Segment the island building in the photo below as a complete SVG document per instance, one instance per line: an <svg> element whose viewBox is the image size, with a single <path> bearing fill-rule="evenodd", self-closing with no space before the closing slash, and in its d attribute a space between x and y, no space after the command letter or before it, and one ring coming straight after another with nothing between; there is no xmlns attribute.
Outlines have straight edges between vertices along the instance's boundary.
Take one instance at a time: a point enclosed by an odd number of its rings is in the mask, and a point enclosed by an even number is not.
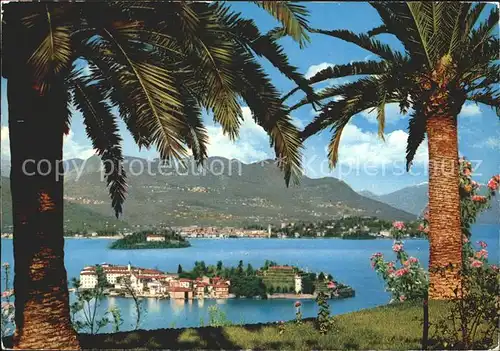
<svg viewBox="0 0 500 351"><path fill-rule="evenodd" d="M210 278L208 277L203 277L193 280L185 278L179 278L177 274L169 274L156 269L150 269L137 267L116 265L106 264L101 265L102 269L110 290L116 293L126 293L127 291L123 278L127 278L130 282L130 287L138 296L151 297L169 297L173 299L180 299L209 298L224 299L229 297L229 291L230 281L219 277ZM95 266L85 266L80 273L80 289L93 289L97 284L97 274Z"/></svg>
<svg viewBox="0 0 500 351"><path fill-rule="evenodd" d="M148 234L146 237L146 241L149 242L164 242L165 240L165 236L161 235L153 234Z"/></svg>

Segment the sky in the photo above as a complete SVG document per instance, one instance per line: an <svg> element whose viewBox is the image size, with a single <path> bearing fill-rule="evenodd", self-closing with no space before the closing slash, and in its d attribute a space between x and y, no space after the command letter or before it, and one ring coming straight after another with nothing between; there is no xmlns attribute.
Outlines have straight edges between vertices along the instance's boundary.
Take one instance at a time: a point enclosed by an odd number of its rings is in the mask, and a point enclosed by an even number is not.
<svg viewBox="0 0 500 351"><path fill-rule="evenodd" d="M428 154L426 142L422 143L416 155L414 165L409 173L404 170L408 117L400 114L398 106L391 104L386 106L385 142L378 138L375 112L365 111L355 116L344 130L340 145L339 163L333 171L328 166L326 149L332 133L328 130L305 141L303 163L305 174L312 178L332 176L344 181L357 191L368 190L376 194L384 194L409 186L420 184L427 181ZM459 116L459 152L475 163L478 181L486 181L491 175L500 173L500 122L494 111L485 105L466 103ZM362 60L375 59L370 53L353 45L334 38L318 34L311 34L311 42L303 50L288 37L280 40L291 63L308 77L328 66ZM263 129L254 123L249 108L243 104L242 109L244 119L238 141L232 142L222 132L221 126L215 124L209 115L204 116L210 139L209 156L220 156L237 159L247 163L275 157L269 145L269 139ZM367 31L381 24L377 12L366 3L309 2L305 4L310 12L309 22L312 27L324 29L348 29L357 33ZM75 111L72 118L71 130L64 142L64 158L88 158L94 154L91 144L87 138L80 113ZM229 4L233 10L243 13L245 17L254 19L262 32L272 29L278 24L269 14L252 3L234 2ZM8 123L8 105L6 99L6 79L1 80L1 154L3 160L9 160ZM122 122L120 126L123 138L124 155L151 158L159 157L155 150L139 150ZM264 60L260 60L277 88L284 94L294 87L294 83L290 81ZM302 128L314 118L315 112L309 104L292 113L292 118L297 127ZM401 46L392 38L384 35L379 38L397 49ZM291 105L304 96L300 91L286 101ZM315 87L342 83L342 80L334 80Z"/></svg>

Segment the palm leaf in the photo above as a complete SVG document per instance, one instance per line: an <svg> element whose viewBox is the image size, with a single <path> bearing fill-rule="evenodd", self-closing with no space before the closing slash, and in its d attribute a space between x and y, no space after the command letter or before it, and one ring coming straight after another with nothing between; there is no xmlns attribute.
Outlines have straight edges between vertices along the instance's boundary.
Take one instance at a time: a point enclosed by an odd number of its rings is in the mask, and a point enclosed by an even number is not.
<svg viewBox="0 0 500 351"><path fill-rule="evenodd" d="M407 171L409 171L418 148L424 139L426 130L426 120L422 113L418 113L419 109L420 108L416 107L414 112L410 116L408 132L407 146L406 151L406 167Z"/></svg>
<svg viewBox="0 0 500 351"><path fill-rule="evenodd" d="M309 13L305 6L286 1L253 1L259 6L263 8L279 21L282 25L284 32L298 42L301 48L305 46L306 43L310 41L307 31L308 27L307 17Z"/></svg>
<svg viewBox="0 0 500 351"><path fill-rule="evenodd" d="M241 45L259 56L264 57L268 60L282 73L297 84L298 88L305 92L310 102L314 103L317 99L313 90L310 86L305 78L298 72L297 68L291 65L282 47L270 36L262 36L254 22L250 20L240 20L229 23L234 33L234 39L238 41Z"/></svg>
<svg viewBox="0 0 500 351"><path fill-rule="evenodd" d="M391 50L390 46L379 41L375 39L370 38L370 36L366 34L355 34L354 32L347 30L331 30L311 29L311 32L315 33L324 34L330 36L349 42L353 43L370 52L386 60L391 61L396 61L401 60L402 56L400 53L395 52Z"/></svg>
<svg viewBox="0 0 500 351"><path fill-rule="evenodd" d="M314 76L308 79L308 84L314 84L328 80L333 79L351 76L362 75L381 74L386 72L388 68L388 64L384 61L381 62L377 61L361 61L359 62L353 62L349 64L331 66L324 69L315 74ZM282 101L286 100L292 95L300 89L296 87L282 97Z"/></svg>
<svg viewBox="0 0 500 351"><path fill-rule="evenodd" d="M265 74L263 70L247 52L240 51L236 53L242 56L240 60L234 60L242 74L241 95L248 105L257 124L263 127L270 136L270 143L274 150L278 161L278 165L284 173L285 180L287 187L291 179L297 185L302 174L301 165L301 144L298 130L293 124L279 98L279 94L271 83L269 77Z"/></svg>
<svg viewBox="0 0 500 351"><path fill-rule="evenodd" d="M49 4L46 4L44 13L36 16L23 19L23 22L29 27L33 26L32 30L43 31L43 38L38 46L27 61L33 66L35 79L41 84L40 90L43 92L46 88L48 77L56 76L64 69L68 68L72 55L71 41L70 39L71 29L65 25L57 25L54 21L53 15L49 8Z"/></svg>
<svg viewBox="0 0 500 351"><path fill-rule="evenodd" d="M181 132L186 126L185 121L173 112L183 107L172 73L160 64L152 61L142 54L140 49L134 47L133 43L128 40L134 40L136 34L129 24L122 25L118 24L117 26L103 29L103 38L116 53L115 57L111 56L107 59L111 62L114 58L115 72L117 79L122 83L119 87L122 93L126 93L127 98L131 107L130 111L134 122L139 130L147 131L147 134L155 145L162 159L183 159L188 154L182 141L183 137Z"/></svg>
<svg viewBox="0 0 500 351"><path fill-rule="evenodd" d="M122 165L123 157L121 147L121 139L119 135L119 129L110 107L105 101L104 97L98 86L84 81L80 78L73 79L74 87L74 102L77 109L82 113L87 134L91 140L94 148L102 160L113 208L117 217L122 213L122 207L125 200L126 188L126 175Z"/></svg>

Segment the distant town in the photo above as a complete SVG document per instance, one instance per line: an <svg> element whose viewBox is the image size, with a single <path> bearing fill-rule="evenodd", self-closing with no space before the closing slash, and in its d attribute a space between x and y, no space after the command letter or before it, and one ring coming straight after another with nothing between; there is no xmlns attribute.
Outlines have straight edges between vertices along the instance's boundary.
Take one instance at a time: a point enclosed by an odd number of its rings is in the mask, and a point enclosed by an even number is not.
<svg viewBox="0 0 500 351"><path fill-rule="evenodd" d="M365 239L387 238L391 236L390 230L392 222L369 216L355 216L345 215L340 218L315 222L284 222L277 224L252 224L242 227L220 226L203 226L195 225L178 227L172 227L161 225L160 229L152 228L143 228L140 233L150 232L145 241L150 242L160 242L169 240L155 233L159 230L167 230L176 233L177 239L198 238L213 239L236 238L324 238ZM109 238L118 239L133 235L139 232L126 228L121 230L110 228L90 232L76 231L66 231L64 235L68 237L83 238ZM406 223L408 237L421 237L425 235L418 230L419 224L418 220ZM2 238L12 237L11 233L2 233Z"/></svg>
<svg viewBox="0 0 500 351"><path fill-rule="evenodd" d="M323 292L331 298L345 298L354 296L354 290L350 287L334 280L332 276L321 273L304 272L297 267L285 265L279 265L275 262L267 261L264 266L256 270L249 264L245 268L242 261L235 267L224 267L221 261L214 265L207 265L202 261L196 261L192 271L184 271L179 264L177 273L167 273L157 269L135 267L130 264L126 265L120 265L106 264L84 267L80 273L79 289L92 289L105 282L107 293L111 296L119 296L130 297L134 296L158 298L183 299L222 299L243 297L248 298L314 298L318 292Z"/></svg>

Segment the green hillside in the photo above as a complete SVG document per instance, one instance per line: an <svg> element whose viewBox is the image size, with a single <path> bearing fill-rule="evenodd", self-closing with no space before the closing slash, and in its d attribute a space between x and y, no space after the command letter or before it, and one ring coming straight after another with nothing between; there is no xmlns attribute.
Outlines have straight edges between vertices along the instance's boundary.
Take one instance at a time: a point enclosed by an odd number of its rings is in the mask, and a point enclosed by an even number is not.
<svg viewBox="0 0 500 351"><path fill-rule="evenodd" d="M172 167L162 167L163 175L159 173L159 163L155 162L148 165L145 159L133 158L126 158L129 189L127 199L124 206L124 220L131 224L149 225L163 223L169 225L243 225L257 223L263 224L300 221L314 221L339 217L343 215L374 216L390 220L410 220L417 217L409 213L396 209L386 204L361 196L340 180L330 177L318 179L302 178L300 185L286 188L283 179L283 175L271 160L250 164L243 164L236 160L230 160L223 158L209 158L207 169L192 171L196 168L188 162L188 170L176 170ZM82 204L93 211L109 216L112 212L105 184L98 169L98 159L94 157L85 161L83 169L74 169L66 178L65 195L81 199ZM83 204L86 199L92 199L94 204ZM148 170L139 175L141 168Z"/></svg>
<svg viewBox="0 0 500 351"><path fill-rule="evenodd" d="M265 225L301 221L315 222L321 220L337 218L344 215L373 216L389 220L413 220L415 215L394 208L384 203L361 196L340 180L330 177L318 179L302 178L300 185L286 188L282 174L272 160L249 164L223 158L210 158L204 171L187 162L188 170L163 167L161 175L158 161L148 165L145 159L127 157L125 167L128 177L128 193L122 220L115 220L105 183L99 171L100 161L96 156L86 160L66 160L67 172L65 183L65 224L68 230L90 230L101 229L107 226L116 227L140 225L147 226L164 224L169 226L188 225L239 225L260 224ZM7 178L2 178L2 200L4 225L11 226L11 215L10 192Z"/></svg>

